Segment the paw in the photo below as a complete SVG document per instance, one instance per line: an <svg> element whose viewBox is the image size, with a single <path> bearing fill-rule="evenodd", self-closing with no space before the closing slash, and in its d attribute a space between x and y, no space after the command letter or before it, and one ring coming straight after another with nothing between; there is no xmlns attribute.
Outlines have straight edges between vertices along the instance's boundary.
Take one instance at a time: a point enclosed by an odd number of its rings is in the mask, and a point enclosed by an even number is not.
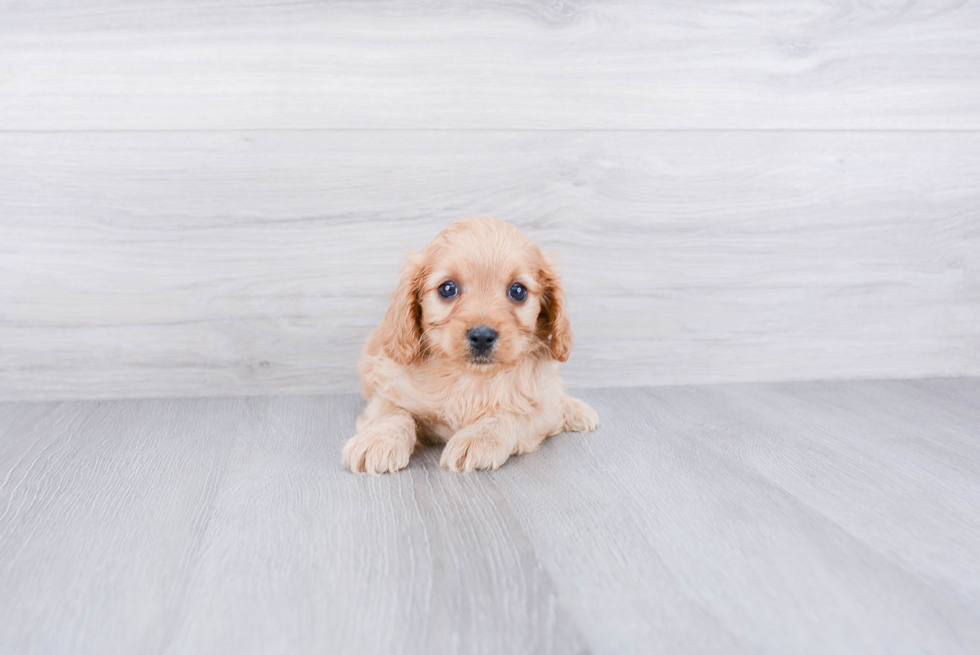
<svg viewBox="0 0 980 655"><path fill-rule="evenodd" d="M513 451L512 444L504 442L498 435L482 431L470 434L465 428L458 432L446 443L440 461L441 466L455 472L471 472L475 470L498 469L509 457Z"/></svg>
<svg viewBox="0 0 980 655"><path fill-rule="evenodd" d="M593 431L598 427L599 421L598 414L590 407L582 401L574 398L565 397L565 409L564 430L574 432L589 432Z"/></svg>
<svg viewBox="0 0 980 655"><path fill-rule="evenodd" d="M413 443L403 439L396 438L368 430L355 436L348 441L343 449L342 460L344 467L356 473L368 473L374 475L398 471L406 467L413 449Z"/></svg>

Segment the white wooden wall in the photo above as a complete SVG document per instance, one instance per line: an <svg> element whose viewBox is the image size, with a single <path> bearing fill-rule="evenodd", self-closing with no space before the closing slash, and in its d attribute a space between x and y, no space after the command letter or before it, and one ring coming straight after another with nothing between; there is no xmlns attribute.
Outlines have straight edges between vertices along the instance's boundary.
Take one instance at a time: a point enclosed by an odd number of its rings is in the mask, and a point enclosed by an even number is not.
<svg viewBox="0 0 980 655"><path fill-rule="evenodd" d="M624 385L782 379L980 375L980 3L976 2L541 2L265 2L181 0L137 5L119 0L0 1L0 399L354 392L359 344L382 314L405 250L418 249L452 219L491 214L519 224L563 262L578 345L565 369L570 386Z"/></svg>

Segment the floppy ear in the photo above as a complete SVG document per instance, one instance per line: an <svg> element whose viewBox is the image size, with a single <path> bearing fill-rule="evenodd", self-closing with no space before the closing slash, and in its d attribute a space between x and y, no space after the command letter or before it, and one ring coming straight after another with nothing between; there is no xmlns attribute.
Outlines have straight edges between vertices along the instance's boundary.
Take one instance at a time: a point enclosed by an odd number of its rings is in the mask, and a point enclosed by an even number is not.
<svg viewBox="0 0 980 655"><path fill-rule="evenodd" d="M422 257L420 253L409 254L408 260L402 271L399 286L392 295L391 302L379 329L383 349L386 355L400 365L407 365L417 357L420 349L421 333L421 308L419 296L423 276Z"/></svg>
<svg viewBox="0 0 980 655"><path fill-rule="evenodd" d="M554 358L563 362L567 360L573 345L573 337L565 306L565 296L560 277L554 261L546 255L539 273L543 288L542 306L538 321L541 338L547 343Z"/></svg>

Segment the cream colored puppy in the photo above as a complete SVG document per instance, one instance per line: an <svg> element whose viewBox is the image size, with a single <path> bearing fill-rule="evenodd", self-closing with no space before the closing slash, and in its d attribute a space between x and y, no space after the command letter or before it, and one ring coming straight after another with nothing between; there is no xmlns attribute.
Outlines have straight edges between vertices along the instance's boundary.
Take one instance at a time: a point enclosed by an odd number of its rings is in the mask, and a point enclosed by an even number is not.
<svg viewBox="0 0 980 655"><path fill-rule="evenodd" d="M553 262L515 226L497 219L473 218L455 222L436 237L421 253L410 256L384 319L366 343L358 366L367 404L356 423L357 433L343 448L343 464L352 471L379 474L405 468L418 440L445 444L440 464L456 472L498 468L512 455L535 451L546 438L564 431L592 431L598 426L598 415L583 402L566 395L558 364L567 360L573 343L561 282Z"/></svg>

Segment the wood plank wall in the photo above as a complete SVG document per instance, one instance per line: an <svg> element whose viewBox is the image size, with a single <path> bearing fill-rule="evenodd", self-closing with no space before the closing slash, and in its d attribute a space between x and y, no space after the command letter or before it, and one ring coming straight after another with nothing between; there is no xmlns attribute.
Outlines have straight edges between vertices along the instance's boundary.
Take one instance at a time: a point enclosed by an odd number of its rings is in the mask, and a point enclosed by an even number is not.
<svg viewBox="0 0 980 655"><path fill-rule="evenodd" d="M578 345L564 371L571 387L791 379L980 375L980 3L976 2L532 2L208 2L127 3L120 0L0 2L0 399L354 392L359 344L383 312L405 250L420 249L443 225L467 215L494 215L517 223L562 261Z"/></svg>

